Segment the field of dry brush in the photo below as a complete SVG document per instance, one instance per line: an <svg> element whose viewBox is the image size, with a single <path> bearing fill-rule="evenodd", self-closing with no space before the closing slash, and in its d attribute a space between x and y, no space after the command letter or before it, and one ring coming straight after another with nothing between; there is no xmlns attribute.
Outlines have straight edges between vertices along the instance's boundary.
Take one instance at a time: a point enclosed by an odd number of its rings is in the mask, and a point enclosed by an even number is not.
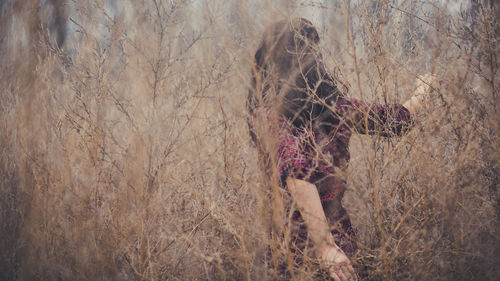
<svg viewBox="0 0 500 281"><path fill-rule="evenodd" d="M107 0L5 0L0 3L0 280L274 280L282 278L269 261L271 217L282 212L259 165L257 154L248 134L245 100L249 89L252 58L265 27L277 19L303 15L304 9L319 11L320 19L312 18L319 27L324 58L330 70L338 73L352 96L379 103L403 102L411 96L422 74L433 73L438 81L422 115L408 134L393 138L355 135L350 144L351 162L346 176L349 187L343 202L349 212L358 235L361 252L353 263L363 270L364 280L496 280L500 274L500 42L500 7L493 1L464 1L461 10L448 10L453 1L364 1L168 0L119 1ZM297 268L297 280L312 280L315 273L305 266ZM286 251L286 247L272 247L277 251Z"/></svg>

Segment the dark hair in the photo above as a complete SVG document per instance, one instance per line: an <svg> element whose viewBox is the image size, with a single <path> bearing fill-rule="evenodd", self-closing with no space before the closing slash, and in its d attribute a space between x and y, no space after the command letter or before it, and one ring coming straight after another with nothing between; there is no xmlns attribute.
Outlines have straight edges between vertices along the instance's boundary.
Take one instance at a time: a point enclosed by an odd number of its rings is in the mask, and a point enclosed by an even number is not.
<svg viewBox="0 0 500 281"><path fill-rule="evenodd" d="M303 126L310 122L321 123L325 116L332 116L331 112L327 109L327 105L333 105L340 94L335 79L327 72L318 49L319 37L317 30L311 22L303 18L295 18L280 21L275 23L266 29L261 43L255 54L252 72L252 81L247 103L250 113L258 106L264 106L276 109L290 120L297 126Z"/></svg>

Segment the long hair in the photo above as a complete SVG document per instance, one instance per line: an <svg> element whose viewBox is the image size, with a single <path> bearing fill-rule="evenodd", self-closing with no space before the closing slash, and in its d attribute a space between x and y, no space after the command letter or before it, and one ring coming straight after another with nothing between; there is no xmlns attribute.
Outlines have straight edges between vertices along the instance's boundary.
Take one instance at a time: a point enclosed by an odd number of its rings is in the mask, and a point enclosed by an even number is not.
<svg viewBox="0 0 500 281"><path fill-rule="evenodd" d="M295 18L280 21L275 23L266 29L261 42L255 54L252 70L252 80L247 102L251 114L256 107L263 106L276 110L288 118L297 127L315 123L320 126L327 119L331 119L333 113L327 109L329 105L333 105L341 94L337 87L336 80L327 72L318 49L320 39L316 29L311 22L303 18Z"/></svg>

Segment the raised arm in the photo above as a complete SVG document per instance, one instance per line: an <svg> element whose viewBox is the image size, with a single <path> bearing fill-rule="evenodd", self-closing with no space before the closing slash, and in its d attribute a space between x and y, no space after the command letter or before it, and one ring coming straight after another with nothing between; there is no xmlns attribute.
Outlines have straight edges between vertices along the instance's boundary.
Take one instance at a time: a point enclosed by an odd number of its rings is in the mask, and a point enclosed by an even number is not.
<svg viewBox="0 0 500 281"><path fill-rule="evenodd" d="M350 127L359 133L368 134L379 134L383 136L400 135L406 131L412 126L414 117L422 113L427 97L439 87L439 82L435 75L428 73L416 79L416 87L411 98L402 105L400 104L384 105L367 103L356 99L343 97L336 101L337 108L333 109L339 114L335 114Z"/></svg>
<svg viewBox="0 0 500 281"><path fill-rule="evenodd" d="M367 103L356 99L343 97L338 101L336 109L341 122L345 122L347 126L359 133L373 135L375 134L383 136L401 135L410 128L413 122L412 115L408 109L402 105L398 104L387 105Z"/></svg>

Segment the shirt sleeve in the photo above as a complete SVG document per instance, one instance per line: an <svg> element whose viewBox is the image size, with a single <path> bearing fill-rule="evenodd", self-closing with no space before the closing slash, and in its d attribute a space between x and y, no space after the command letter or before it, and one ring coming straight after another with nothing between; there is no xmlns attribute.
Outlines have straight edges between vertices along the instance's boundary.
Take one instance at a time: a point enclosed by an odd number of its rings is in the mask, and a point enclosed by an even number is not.
<svg viewBox="0 0 500 281"><path fill-rule="evenodd" d="M387 137L395 135L401 135L407 131L412 126L413 122L412 116L408 110L400 104L384 105L383 104L367 103L357 99L344 97L337 102L337 110L340 118L340 122L344 122L350 128L359 133L364 134L375 135L375 134Z"/></svg>

